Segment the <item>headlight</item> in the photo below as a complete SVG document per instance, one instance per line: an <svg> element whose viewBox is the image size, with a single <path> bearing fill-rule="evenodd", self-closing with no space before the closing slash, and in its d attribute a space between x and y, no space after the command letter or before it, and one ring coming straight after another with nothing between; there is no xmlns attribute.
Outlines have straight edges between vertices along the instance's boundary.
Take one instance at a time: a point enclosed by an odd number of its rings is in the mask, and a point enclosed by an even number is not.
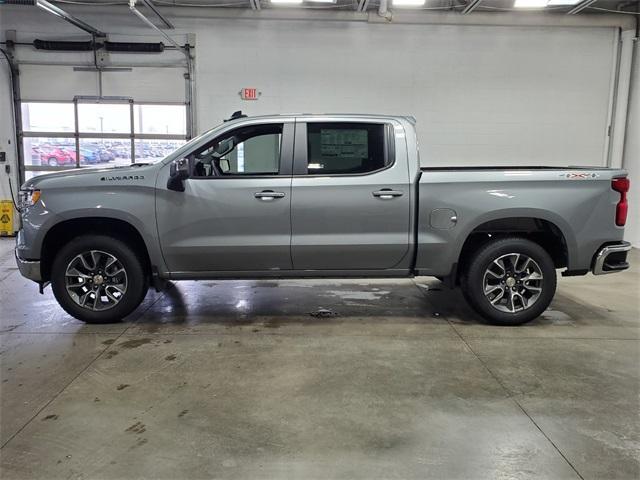
<svg viewBox="0 0 640 480"><path fill-rule="evenodd" d="M42 192L38 189L30 189L28 190L20 190L20 208L22 209L30 207L36 204L39 200Z"/></svg>

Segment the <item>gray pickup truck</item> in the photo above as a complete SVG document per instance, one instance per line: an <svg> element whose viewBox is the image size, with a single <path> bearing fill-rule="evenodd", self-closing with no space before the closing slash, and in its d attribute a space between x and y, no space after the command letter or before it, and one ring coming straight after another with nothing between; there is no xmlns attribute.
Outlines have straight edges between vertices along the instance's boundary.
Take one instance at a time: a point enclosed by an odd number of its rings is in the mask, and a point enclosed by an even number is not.
<svg viewBox="0 0 640 480"><path fill-rule="evenodd" d="M17 238L16 257L21 274L45 287L49 282L60 305L73 317L91 323L118 321L138 307L151 284L160 289L166 280L331 277L388 277L435 276L451 287L460 286L469 304L488 321L503 325L521 324L537 317L549 306L556 289L556 269L563 269L563 275L605 274L626 269L630 244L623 241L629 183L624 170L601 168L494 167L421 168L414 121L411 117L375 115L279 115L248 118L234 113L232 119L194 139L157 163L102 169L84 169L39 176L26 182L21 188L21 228Z"/></svg>

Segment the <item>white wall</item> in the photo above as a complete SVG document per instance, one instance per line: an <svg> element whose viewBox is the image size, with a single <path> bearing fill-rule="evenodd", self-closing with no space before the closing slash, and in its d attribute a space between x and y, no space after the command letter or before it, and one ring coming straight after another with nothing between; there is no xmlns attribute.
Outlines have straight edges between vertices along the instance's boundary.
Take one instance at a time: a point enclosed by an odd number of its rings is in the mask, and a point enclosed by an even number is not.
<svg viewBox="0 0 640 480"><path fill-rule="evenodd" d="M629 177L631 181L631 190L629 194L630 209L625 234L626 239L632 243L635 247L640 248L640 46L636 40L629 105L627 131L623 161L623 166L629 173Z"/></svg>
<svg viewBox="0 0 640 480"><path fill-rule="evenodd" d="M414 115L417 119L423 164L431 165L508 164L557 165L603 165L606 153L606 134L614 58L615 27L562 27L387 24L362 21L248 20L254 13L247 9L238 19L206 18L210 9L164 9L176 13L172 20L178 28L170 33L180 39L186 33L196 34L196 111L198 132L210 128L239 108L250 114L301 112L370 112ZM38 10L13 7L0 20L0 29L17 28L19 40L28 41L34 38L86 38L79 30ZM86 21L117 36L142 40L161 40L123 7L118 14L100 14L98 8L64 6ZM57 95L57 91L95 90L95 80L81 81L83 74L75 73L73 82L58 73L48 76L50 88L41 89L38 82L29 82L28 71L24 81L35 86L24 88L23 97ZM23 48L19 50L21 60L90 61L87 54L45 53ZM257 102L242 101L237 94L242 87L257 87L263 94ZM120 56L118 61L165 61L156 56ZM177 85L156 81L169 95L177 92ZM150 72L143 71L139 78L155 80ZM119 82L122 87L134 82Z"/></svg>
<svg viewBox="0 0 640 480"><path fill-rule="evenodd" d="M509 164L532 165L603 165L615 37L613 28L541 28L426 25L393 25L339 22L269 21L233 22L214 20L205 25L195 24L198 44L197 71L199 124L201 128L215 124L235 110L241 109L251 114L282 112L356 112L406 114L416 116L423 165ZM258 87L263 95L255 102L241 101L237 92L243 87Z"/></svg>

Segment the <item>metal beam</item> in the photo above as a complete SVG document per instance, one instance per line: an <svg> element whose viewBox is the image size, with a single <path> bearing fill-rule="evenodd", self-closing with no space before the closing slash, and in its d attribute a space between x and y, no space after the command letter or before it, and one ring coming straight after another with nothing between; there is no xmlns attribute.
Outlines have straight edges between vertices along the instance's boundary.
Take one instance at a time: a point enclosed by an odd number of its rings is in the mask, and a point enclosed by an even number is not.
<svg viewBox="0 0 640 480"><path fill-rule="evenodd" d="M461 13L464 14L468 14L475 10L480 4L481 4L482 0L470 0L469 2L462 11Z"/></svg>
<svg viewBox="0 0 640 480"><path fill-rule="evenodd" d="M356 11L362 13L367 12L369 6L370 0L359 0L356 4Z"/></svg>
<svg viewBox="0 0 640 480"><path fill-rule="evenodd" d="M23 129L21 103L22 101L20 88L18 61L15 55L16 30L6 30L7 51L2 50L9 65L9 73L11 85L10 90L12 96L13 118L14 122L16 162L16 182L18 187L25 181L24 171L24 147L22 139ZM13 178L9 177L9 183Z"/></svg>
<svg viewBox="0 0 640 480"><path fill-rule="evenodd" d="M52 4L45 0L36 0L36 6L60 18L61 18L86 32L96 36L104 36L107 35L94 27L86 23L74 16L68 13L55 5Z"/></svg>
<svg viewBox="0 0 640 480"><path fill-rule="evenodd" d="M166 19L159 11L156 6L153 2L153 0L141 0L149 9L153 11L158 18L165 24L166 28L170 29L174 29L174 28L173 24Z"/></svg>
<svg viewBox="0 0 640 480"><path fill-rule="evenodd" d="M382 17L383 18L387 21L391 20L392 15L390 11L389 10L389 4L388 0L380 0L379 6L378 9L378 16Z"/></svg>
<svg viewBox="0 0 640 480"><path fill-rule="evenodd" d="M187 50L172 38L158 27L136 8L136 0L129 0L129 7L132 12L141 20L151 28L156 31L168 41L172 45L182 52L190 61L190 55Z"/></svg>
<svg viewBox="0 0 640 480"><path fill-rule="evenodd" d="M567 14L576 14L580 12L595 3L598 0L583 0L567 12Z"/></svg>

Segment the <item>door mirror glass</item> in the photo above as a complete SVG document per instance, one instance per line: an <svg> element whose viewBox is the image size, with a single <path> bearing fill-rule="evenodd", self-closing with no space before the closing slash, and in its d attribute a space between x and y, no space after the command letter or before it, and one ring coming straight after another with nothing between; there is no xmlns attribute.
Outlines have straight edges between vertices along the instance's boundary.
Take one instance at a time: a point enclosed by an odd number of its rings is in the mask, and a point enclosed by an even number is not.
<svg viewBox="0 0 640 480"><path fill-rule="evenodd" d="M167 184L167 188L171 190L183 192L185 190L184 181L190 176L189 171L189 160L186 158L182 158L184 159L175 160L171 163L170 168L169 178Z"/></svg>

